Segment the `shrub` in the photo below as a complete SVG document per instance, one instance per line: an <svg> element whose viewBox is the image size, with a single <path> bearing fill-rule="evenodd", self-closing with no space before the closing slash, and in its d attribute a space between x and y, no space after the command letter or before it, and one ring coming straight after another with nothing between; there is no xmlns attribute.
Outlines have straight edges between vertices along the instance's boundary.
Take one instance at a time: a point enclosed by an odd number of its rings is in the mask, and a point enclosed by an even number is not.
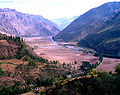
<svg viewBox="0 0 120 95"><path fill-rule="evenodd" d="M34 61L29 61L28 64L28 66L32 66L36 67L36 63L35 65Z"/></svg>
<svg viewBox="0 0 120 95"><path fill-rule="evenodd" d="M120 73L120 64L118 64L115 68L115 72Z"/></svg>

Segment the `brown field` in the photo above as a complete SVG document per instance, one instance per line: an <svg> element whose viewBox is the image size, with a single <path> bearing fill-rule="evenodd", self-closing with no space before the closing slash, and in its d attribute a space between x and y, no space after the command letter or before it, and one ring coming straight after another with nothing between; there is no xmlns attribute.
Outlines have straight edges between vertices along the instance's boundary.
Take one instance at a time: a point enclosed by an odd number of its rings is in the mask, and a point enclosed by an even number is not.
<svg viewBox="0 0 120 95"><path fill-rule="evenodd" d="M5 71L14 72L14 70L17 65L24 64L28 64L28 62L23 61L15 59L10 59L12 60L0 60L0 63L4 63L1 65L2 70Z"/></svg>
<svg viewBox="0 0 120 95"><path fill-rule="evenodd" d="M15 67L17 67L17 65L24 64L25 65L29 63L26 61L24 61L16 59L11 59L9 60L0 60L0 63L4 63L0 65L2 66L1 67L3 71L15 72L14 71ZM41 68L47 64L43 64L39 62L36 62L37 65L38 63L39 68Z"/></svg>
<svg viewBox="0 0 120 95"><path fill-rule="evenodd" d="M25 38L25 40L27 43L28 44L32 47L35 47L33 46L39 47L34 50L39 56L49 60L49 61L52 60L56 60L60 62L61 63L65 63L63 62L67 63L71 63L75 61L79 62L80 63L83 61L89 61L92 62L90 63L97 62L98 58L93 56L90 54L86 55L88 54L83 54L83 52L69 49L70 48L65 48L62 46L60 46L56 44L51 42L50 37L34 37L32 38Z"/></svg>
<svg viewBox="0 0 120 95"><path fill-rule="evenodd" d="M22 94L19 95L37 95L31 91L31 92L26 93Z"/></svg>
<svg viewBox="0 0 120 95"><path fill-rule="evenodd" d="M68 64L73 62L76 61L77 61L80 65L82 61L90 61L92 64L98 61L98 58L93 56L90 54L85 54L81 51L72 50L68 48L66 48L62 46L57 45L57 44L52 42L51 39L51 37L28 37L24 38L27 43L28 44L32 47L33 47L37 46L36 47L34 50L39 56L49 60L49 61L52 60L56 60L60 62L58 63L68 63ZM120 59L104 58L104 60L102 64L98 67L99 70L114 71L114 68L116 64L120 63Z"/></svg>

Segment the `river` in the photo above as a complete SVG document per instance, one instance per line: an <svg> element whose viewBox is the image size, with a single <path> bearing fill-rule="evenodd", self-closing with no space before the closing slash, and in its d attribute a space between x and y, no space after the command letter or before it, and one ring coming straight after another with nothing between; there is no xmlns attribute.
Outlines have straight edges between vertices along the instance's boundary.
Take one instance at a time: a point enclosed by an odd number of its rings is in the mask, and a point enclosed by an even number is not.
<svg viewBox="0 0 120 95"><path fill-rule="evenodd" d="M51 39L52 43L56 44L57 45L63 46L63 47L67 48L78 51L82 51L84 50L79 48L81 47L67 45L61 44L59 44L52 39L52 36Z"/></svg>

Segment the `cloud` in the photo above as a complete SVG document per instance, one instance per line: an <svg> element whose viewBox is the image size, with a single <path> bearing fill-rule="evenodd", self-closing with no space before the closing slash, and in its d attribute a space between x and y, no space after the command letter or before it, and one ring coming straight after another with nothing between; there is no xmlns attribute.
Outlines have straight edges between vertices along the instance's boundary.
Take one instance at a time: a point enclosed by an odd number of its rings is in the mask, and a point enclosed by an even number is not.
<svg viewBox="0 0 120 95"><path fill-rule="evenodd" d="M14 1L10 0L0 0L0 3L14 3Z"/></svg>

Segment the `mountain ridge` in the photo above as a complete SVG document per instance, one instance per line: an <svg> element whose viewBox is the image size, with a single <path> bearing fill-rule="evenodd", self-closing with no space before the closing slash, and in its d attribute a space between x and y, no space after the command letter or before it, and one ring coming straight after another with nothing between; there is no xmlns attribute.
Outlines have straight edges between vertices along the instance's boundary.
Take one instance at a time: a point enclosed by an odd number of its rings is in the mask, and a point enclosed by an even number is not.
<svg viewBox="0 0 120 95"><path fill-rule="evenodd" d="M55 36L54 39L57 41L72 42L77 42L81 40L82 39L83 39L88 35L101 27L107 19L109 15L112 15L115 10L119 8L120 2L108 2L110 3L106 3L98 7L92 9L82 15L76 19L62 31Z"/></svg>
<svg viewBox="0 0 120 95"><path fill-rule="evenodd" d="M115 13L109 17L109 19L105 22L104 26L103 26L97 31L96 31L93 33L85 37L85 38L78 42L78 45L82 47L92 48L93 49L97 51L98 52L104 53L107 54L116 55L120 55L119 47L120 43L120 27L119 29L120 25L120 8L117 10L115 10Z"/></svg>
<svg viewBox="0 0 120 95"><path fill-rule="evenodd" d="M3 8L5 9L0 9L0 15L1 13L0 19L1 23L0 24L0 31L8 33L12 35L19 36L51 36L56 35L59 31L60 33L59 29L58 29L54 26L52 22L51 22L47 19L46 19L39 15L34 15L18 12L16 10L7 8Z"/></svg>

